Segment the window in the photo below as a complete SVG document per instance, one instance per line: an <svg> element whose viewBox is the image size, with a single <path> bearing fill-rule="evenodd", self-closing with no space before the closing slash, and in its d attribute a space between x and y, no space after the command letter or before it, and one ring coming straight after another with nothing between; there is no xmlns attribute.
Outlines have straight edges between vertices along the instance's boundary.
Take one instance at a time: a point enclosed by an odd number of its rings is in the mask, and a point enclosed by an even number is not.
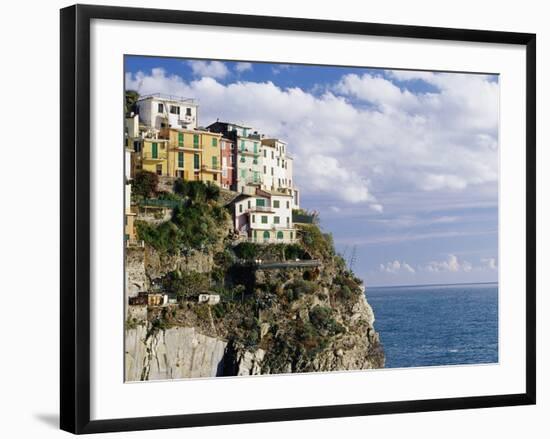
<svg viewBox="0 0 550 439"><path fill-rule="evenodd" d="M157 164L156 167L156 174L158 175L162 175L162 164Z"/></svg>
<svg viewBox="0 0 550 439"><path fill-rule="evenodd" d="M290 235L290 239L293 239L293 233L291 230Z"/></svg>
<svg viewBox="0 0 550 439"><path fill-rule="evenodd" d="M290 223L290 218L288 217L286 217L286 222L288 226Z"/></svg>
<svg viewBox="0 0 550 439"><path fill-rule="evenodd" d="M186 108L186 116L191 116L192 114L192 109L190 108Z"/></svg>
<svg viewBox="0 0 550 439"><path fill-rule="evenodd" d="M162 103L158 103L158 107L157 111L160 113L163 113L164 111L164 105Z"/></svg>
<svg viewBox="0 0 550 439"><path fill-rule="evenodd" d="M217 138L213 137L212 140L212 145L213 147L217 147L218 143L217 142Z"/></svg>
<svg viewBox="0 0 550 439"><path fill-rule="evenodd" d="M248 205L248 209L252 208L251 207L251 202L252 201L248 200L247 205Z"/></svg>
<svg viewBox="0 0 550 439"><path fill-rule="evenodd" d="M183 133L179 132L178 135L178 145L179 147L183 147L184 145L184 137Z"/></svg>
<svg viewBox="0 0 550 439"><path fill-rule="evenodd" d="M280 160L281 159L277 158L277 166L280 166Z"/></svg>
<svg viewBox="0 0 550 439"><path fill-rule="evenodd" d="M274 200L273 203L273 207L275 208L279 208L280 206L280 201L278 200Z"/></svg>
<svg viewBox="0 0 550 439"><path fill-rule="evenodd" d="M171 107L170 105L170 112L171 114L175 114L179 115L180 113L180 108L181 107L172 105Z"/></svg>
<svg viewBox="0 0 550 439"><path fill-rule="evenodd" d="M290 202L288 201L286 201L286 208L289 209L290 207Z"/></svg>
<svg viewBox="0 0 550 439"><path fill-rule="evenodd" d="M282 231L278 231L277 234L277 239L283 239L284 237L283 233Z"/></svg>
<svg viewBox="0 0 550 439"><path fill-rule="evenodd" d="M274 216L274 224L280 224L280 217L278 216Z"/></svg>
<svg viewBox="0 0 550 439"><path fill-rule="evenodd" d="M255 230L254 229L253 234L254 239L258 238L257 237L257 231Z"/></svg>
<svg viewBox="0 0 550 439"><path fill-rule="evenodd" d="M241 151L244 151L245 149L245 142L246 141L242 140L241 141L240 147Z"/></svg>
<svg viewBox="0 0 550 439"><path fill-rule="evenodd" d="M255 154L259 153L258 152L258 144L259 143L255 142L253 144L253 149Z"/></svg>
<svg viewBox="0 0 550 439"><path fill-rule="evenodd" d="M213 169L217 169L218 167L217 157L215 156L213 156L212 159L212 167Z"/></svg>
<svg viewBox="0 0 550 439"><path fill-rule="evenodd" d="M184 153L180 151L179 153L178 151L178 166L179 168L183 168L184 166Z"/></svg>
<svg viewBox="0 0 550 439"><path fill-rule="evenodd" d="M257 200L256 198L256 206L265 207L265 199L258 198Z"/></svg>
<svg viewBox="0 0 550 439"><path fill-rule="evenodd" d="M194 169L199 169L200 167L200 158L199 154L194 154Z"/></svg>
<svg viewBox="0 0 550 439"><path fill-rule="evenodd" d="M242 204L239 204L239 213L242 213L243 212L243 208Z"/></svg>
<svg viewBox="0 0 550 439"><path fill-rule="evenodd" d="M267 168L265 164L263 167L263 173L266 174L267 172Z"/></svg>
<svg viewBox="0 0 550 439"><path fill-rule="evenodd" d="M271 158L273 161L274 157L274 151L272 151L271 154Z"/></svg>
<svg viewBox="0 0 550 439"><path fill-rule="evenodd" d="M264 148L263 153L264 158L268 157L267 156L267 150L265 149Z"/></svg>
<svg viewBox="0 0 550 439"><path fill-rule="evenodd" d="M255 223L255 215L252 215L252 223Z"/></svg>
<svg viewBox="0 0 550 439"><path fill-rule="evenodd" d="M264 215L262 216L261 217L261 223L263 224L267 224L268 222L268 217Z"/></svg>
<svg viewBox="0 0 550 439"><path fill-rule="evenodd" d="M199 146L199 135L195 134L193 136L193 144L194 148L198 148Z"/></svg>
<svg viewBox="0 0 550 439"><path fill-rule="evenodd" d="M245 157L243 156L241 156L240 161L242 163L246 162L245 161Z"/></svg>
<svg viewBox="0 0 550 439"><path fill-rule="evenodd" d="M271 171L271 176L275 175L274 174L274 169L272 166Z"/></svg>
<svg viewBox="0 0 550 439"><path fill-rule="evenodd" d="M282 179L278 178L278 187L281 187L281 180Z"/></svg>
<svg viewBox="0 0 550 439"><path fill-rule="evenodd" d="M268 231L264 231L263 233L263 237L265 241L269 240L270 238L270 232Z"/></svg>
<svg viewBox="0 0 550 439"><path fill-rule="evenodd" d="M158 157L158 143L154 142L152 144L152 157L153 159L157 159Z"/></svg>
<svg viewBox="0 0 550 439"><path fill-rule="evenodd" d="M141 150L141 145L139 141L134 141L133 143L134 147L134 151L136 152L140 152Z"/></svg>
<svg viewBox="0 0 550 439"><path fill-rule="evenodd" d="M257 158L254 158L253 160L253 164L256 164L257 166L258 162Z"/></svg>

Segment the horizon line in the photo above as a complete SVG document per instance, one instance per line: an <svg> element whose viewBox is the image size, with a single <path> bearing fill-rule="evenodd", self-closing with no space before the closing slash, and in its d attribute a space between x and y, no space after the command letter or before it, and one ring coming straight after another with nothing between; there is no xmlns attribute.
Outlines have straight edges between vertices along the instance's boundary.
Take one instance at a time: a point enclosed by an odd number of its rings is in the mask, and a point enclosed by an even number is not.
<svg viewBox="0 0 550 439"><path fill-rule="evenodd" d="M370 288L393 288L408 287L431 286L442 286L465 285L473 285L494 284L498 284L498 280L496 281L474 282L445 283L421 284L411 284L389 285L366 285L365 288L366 292Z"/></svg>

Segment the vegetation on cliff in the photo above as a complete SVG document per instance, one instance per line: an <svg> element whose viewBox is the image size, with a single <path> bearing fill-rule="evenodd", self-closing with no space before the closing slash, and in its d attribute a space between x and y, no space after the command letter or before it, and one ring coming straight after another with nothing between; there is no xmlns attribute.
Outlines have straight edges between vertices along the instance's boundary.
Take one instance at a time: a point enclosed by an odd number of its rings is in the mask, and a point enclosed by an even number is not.
<svg viewBox="0 0 550 439"><path fill-rule="evenodd" d="M178 304L168 307L149 308L147 320L150 326L149 334L175 326L194 327L203 334L227 341L234 351L262 352L261 373L273 373L383 367L384 355L373 325L372 311L363 294L362 282L347 268L344 260L335 252L331 235L323 232L317 224L297 225L299 244L267 244L237 243L233 241L229 210L219 201L220 191L199 182L186 182L179 180L175 182L174 193L162 195L178 202L169 221L158 224L138 221L138 235L155 251L178 262L177 268L162 272L153 282L164 291L178 297ZM188 261L194 253L205 254L210 262L205 270L197 273ZM220 303L213 305L198 304L196 298L202 292L220 295ZM305 268L291 265L296 260L315 260L314 266ZM266 262L283 263L277 268L263 268Z"/></svg>

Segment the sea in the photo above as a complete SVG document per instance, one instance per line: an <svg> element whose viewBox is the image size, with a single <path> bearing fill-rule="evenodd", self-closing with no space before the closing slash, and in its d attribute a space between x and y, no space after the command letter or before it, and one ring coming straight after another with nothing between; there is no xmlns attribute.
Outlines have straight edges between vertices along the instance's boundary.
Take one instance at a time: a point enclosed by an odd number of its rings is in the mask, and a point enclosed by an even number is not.
<svg viewBox="0 0 550 439"><path fill-rule="evenodd" d="M387 287L367 287L366 296L375 313L375 330L379 332L386 356L386 368L395 368L471 364L498 363L498 283L485 283L483 284L467 284Z"/></svg>

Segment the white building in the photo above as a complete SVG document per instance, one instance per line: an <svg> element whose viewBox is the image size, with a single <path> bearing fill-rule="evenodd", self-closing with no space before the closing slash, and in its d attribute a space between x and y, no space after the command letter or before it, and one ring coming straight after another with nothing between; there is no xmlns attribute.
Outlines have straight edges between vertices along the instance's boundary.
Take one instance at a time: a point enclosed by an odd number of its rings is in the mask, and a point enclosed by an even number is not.
<svg viewBox="0 0 550 439"><path fill-rule="evenodd" d="M268 190L282 192L292 195L292 201L294 209L299 207L299 193L293 184L293 160L291 156L287 154L287 144L279 139L271 138L262 138L262 152L261 156L262 166L262 188Z"/></svg>
<svg viewBox="0 0 550 439"><path fill-rule="evenodd" d="M292 217L292 196L288 194L279 192L257 189L254 195L242 194L233 201L235 229L239 234L241 238L251 242L262 243L291 243L296 241L296 232L293 226Z"/></svg>
<svg viewBox="0 0 550 439"><path fill-rule="evenodd" d="M156 93L151 95L143 96L136 102L136 106L140 122L149 127L159 130L166 128L196 129L198 121L198 105L194 99L190 99Z"/></svg>

